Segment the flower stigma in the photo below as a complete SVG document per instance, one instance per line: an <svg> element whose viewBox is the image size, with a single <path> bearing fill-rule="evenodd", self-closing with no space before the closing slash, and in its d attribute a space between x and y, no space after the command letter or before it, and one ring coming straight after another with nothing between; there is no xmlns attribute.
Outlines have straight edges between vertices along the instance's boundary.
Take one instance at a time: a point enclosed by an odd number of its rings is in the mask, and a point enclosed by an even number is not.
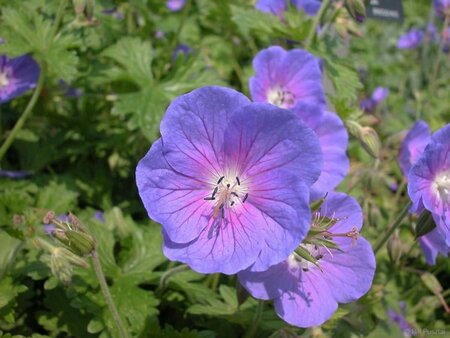
<svg viewBox="0 0 450 338"><path fill-rule="evenodd" d="M210 196L204 197L204 200L213 202L213 218L216 219L220 216L224 218L226 209L230 210L236 205L245 203L248 197L248 190L246 184L237 176L230 176L223 176L219 177L217 181L213 185L212 183L213 188L212 192Z"/></svg>
<svg viewBox="0 0 450 338"><path fill-rule="evenodd" d="M267 98L269 102L270 103L277 106L281 108L290 108L294 106L295 102L295 95L291 92L287 90L285 90L278 86L279 87L272 88L268 91Z"/></svg>

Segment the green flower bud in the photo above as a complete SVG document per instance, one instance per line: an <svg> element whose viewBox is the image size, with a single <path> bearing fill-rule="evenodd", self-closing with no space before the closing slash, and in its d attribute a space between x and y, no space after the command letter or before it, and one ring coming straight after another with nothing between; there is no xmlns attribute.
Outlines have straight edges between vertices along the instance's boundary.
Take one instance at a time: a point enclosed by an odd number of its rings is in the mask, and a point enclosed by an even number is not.
<svg viewBox="0 0 450 338"><path fill-rule="evenodd" d="M366 16L366 12L365 5L363 0L345 0L345 6L348 12L352 18L359 22L363 22L364 21Z"/></svg>

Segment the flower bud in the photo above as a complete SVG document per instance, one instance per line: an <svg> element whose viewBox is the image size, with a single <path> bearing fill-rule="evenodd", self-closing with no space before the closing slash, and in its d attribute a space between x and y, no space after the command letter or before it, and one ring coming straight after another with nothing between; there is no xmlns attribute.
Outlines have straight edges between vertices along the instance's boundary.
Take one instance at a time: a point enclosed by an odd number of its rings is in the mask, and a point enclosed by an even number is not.
<svg viewBox="0 0 450 338"><path fill-rule="evenodd" d="M86 7L87 1L88 0L72 0L73 5L74 7L75 13L77 17L82 16Z"/></svg>
<svg viewBox="0 0 450 338"><path fill-rule="evenodd" d="M361 126L358 122L351 120L346 120L345 124L350 134L351 134L359 140L361 144L368 154L377 159L379 156L381 145L381 143L377 133L373 128L369 127L365 127Z"/></svg>
<svg viewBox="0 0 450 338"><path fill-rule="evenodd" d="M65 285L70 285L73 272L72 266L69 262L64 255L63 250L66 250L62 248L55 248L52 253L51 258L51 270L54 275Z"/></svg>
<svg viewBox="0 0 450 338"><path fill-rule="evenodd" d="M95 0L87 0L86 5L86 16L88 20L88 21L92 21L94 18Z"/></svg>
<svg viewBox="0 0 450 338"><path fill-rule="evenodd" d="M397 264L399 263L401 257L403 252L401 240L400 239L398 233L395 233L389 240L387 244L387 247L388 255L392 263Z"/></svg>
<svg viewBox="0 0 450 338"><path fill-rule="evenodd" d="M345 0L345 6L350 16L358 22L362 22L364 21L366 16L366 12L365 5L363 0Z"/></svg>

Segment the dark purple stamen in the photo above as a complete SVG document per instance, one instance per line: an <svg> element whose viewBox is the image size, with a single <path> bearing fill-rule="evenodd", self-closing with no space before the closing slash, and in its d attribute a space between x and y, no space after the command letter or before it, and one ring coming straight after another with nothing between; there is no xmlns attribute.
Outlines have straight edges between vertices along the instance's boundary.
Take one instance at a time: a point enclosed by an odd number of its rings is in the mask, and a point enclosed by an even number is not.
<svg viewBox="0 0 450 338"><path fill-rule="evenodd" d="M236 197L239 197L237 193L233 192L230 193Z"/></svg>
<svg viewBox="0 0 450 338"><path fill-rule="evenodd" d="M213 192L212 195L213 199L216 194L218 190L218 187L216 187Z"/></svg>
<svg viewBox="0 0 450 338"><path fill-rule="evenodd" d="M247 192L242 201L243 204L245 202L248 197L248 193Z"/></svg>
<svg viewBox="0 0 450 338"><path fill-rule="evenodd" d="M217 184L220 184L224 178L224 176L223 176L218 180Z"/></svg>
<svg viewBox="0 0 450 338"><path fill-rule="evenodd" d="M236 177L237 184L240 185L240 181L238 177Z"/></svg>
<svg viewBox="0 0 450 338"><path fill-rule="evenodd" d="M214 195L213 197L205 197L204 200L215 200L215 199Z"/></svg>

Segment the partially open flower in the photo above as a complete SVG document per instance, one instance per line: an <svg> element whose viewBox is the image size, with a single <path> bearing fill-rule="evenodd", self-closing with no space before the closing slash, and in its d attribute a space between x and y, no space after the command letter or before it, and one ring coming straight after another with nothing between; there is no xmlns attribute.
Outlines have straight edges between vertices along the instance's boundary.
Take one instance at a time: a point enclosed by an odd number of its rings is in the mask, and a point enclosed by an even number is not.
<svg viewBox="0 0 450 338"><path fill-rule="evenodd" d="M263 272L255 272L246 270L238 274L240 283L255 297L261 299L273 299L277 314L288 323L301 327L308 327L320 325L331 317L339 303L346 303L354 301L363 296L371 286L375 270L375 257L369 242L358 235L362 225L362 210L356 201L349 196L342 193L331 193L326 199L314 216L310 232L306 240L283 262L274 266Z"/></svg>

